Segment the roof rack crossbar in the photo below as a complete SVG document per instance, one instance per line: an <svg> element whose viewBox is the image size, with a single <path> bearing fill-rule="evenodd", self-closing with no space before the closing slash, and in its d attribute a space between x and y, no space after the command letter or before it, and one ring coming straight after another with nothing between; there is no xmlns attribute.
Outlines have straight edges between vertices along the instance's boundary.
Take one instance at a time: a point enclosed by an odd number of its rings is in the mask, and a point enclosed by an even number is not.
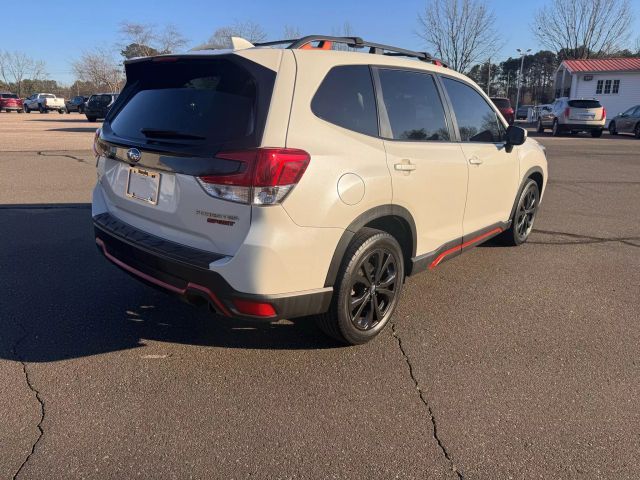
<svg viewBox="0 0 640 480"><path fill-rule="evenodd" d="M434 58L428 53L415 51L378 43L366 41L359 37L343 37L319 35L310 35L297 39L281 40L258 43L254 45L258 47L288 44L287 49L299 49L306 45L315 42L322 42L326 41L346 45L351 48L362 48L369 47L369 53L391 56L401 56L414 58L441 66L448 67L444 62L438 59Z"/></svg>

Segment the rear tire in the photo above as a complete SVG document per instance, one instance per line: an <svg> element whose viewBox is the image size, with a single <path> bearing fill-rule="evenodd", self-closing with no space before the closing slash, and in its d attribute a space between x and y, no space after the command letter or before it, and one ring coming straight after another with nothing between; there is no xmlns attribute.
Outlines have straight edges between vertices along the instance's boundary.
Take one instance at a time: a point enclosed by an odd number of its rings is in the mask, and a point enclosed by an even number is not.
<svg viewBox="0 0 640 480"><path fill-rule="evenodd" d="M638 123L635 128L634 132L635 138L640 139L640 123Z"/></svg>
<svg viewBox="0 0 640 480"><path fill-rule="evenodd" d="M354 345L366 343L379 334L384 328L395 311L401 292L404 279L404 257L400 246L395 238L386 232L369 228L362 228L354 237L344 255L334 288L334 293L329 311L316 317L317 324L326 334L342 343Z"/></svg>
<svg viewBox="0 0 640 480"><path fill-rule="evenodd" d="M91 117L87 116L87 120L90 122L96 122L97 118L95 117Z"/></svg>
<svg viewBox="0 0 640 480"><path fill-rule="evenodd" d="M591 136L594 138L598 138L602 136L603 132L603 130L592 130L591 132Z"/></svg>
<svg viewBox="0 0 640 480"><path fill-rule="evenodd" d="M618 132L616 128L615 122L612 121L609 126L608 128L610 135L617 135L618 133Z"/></svg>
<svg viewBox="0 0 640 480"><path fill-rule="evenodd" d="M532 179L528 179L520 195L512 220L511 227L499 236L499 240L505 245L516 246L520 245L527 240L532 230L535 219L540 198L540 193L537 183Z"/></svg>
<svg viewBox="0 0 640 480"><path fill-rule="evenodd" d="M40 106L39 104L38 109L41 114L42 114L46 112L46 111L41 104Z"/></svg>
<svg viewBox="0 0 640 480"><path fill-rule="evenodd" d="M561 132L557 119L554 119L552 129L552 136L556 137L560 136Z"/></svg>
<svg viewBox="0 0 640 480"><path fill-rule="evenodd" d="M538 119L537 127L536 131L538 132L536 133L542 133L544 132L544 128L541 119Z"/></svg>

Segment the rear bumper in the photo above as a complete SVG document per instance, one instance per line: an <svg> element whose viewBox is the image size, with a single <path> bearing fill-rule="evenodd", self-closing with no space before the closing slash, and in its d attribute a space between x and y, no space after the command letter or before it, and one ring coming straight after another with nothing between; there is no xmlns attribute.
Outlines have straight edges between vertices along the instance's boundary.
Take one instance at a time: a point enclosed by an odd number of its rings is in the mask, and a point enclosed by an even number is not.
<svg viewBox="0 0 640 480"><path fill-rule="evenodd" d="M16 111L21 110L23 109L22 105L0 105L0 109L5 110L11 110Z"/></svg>
<svg viewBox="0 0 640 480"><path fill-rule="evenodd" d="M600 130L604 130L605 126L604 123L594 124L570 123L563 123L558 125L561 130L566 131L583 131Z"/></svg>
<svg viewBox="0 0 640 480"><path fill-rule="evenodd" d="M272 321L322 313L328 310L333 291L331 287L310 291L273 295L248 294L234 290L221 275L206 268L207 261L215 261L217 255L163 240L136 229L116 219L107 213L94 216L95 240L99 250L106 258L131 275L148 284L178 295L193 304L206 303L217 313L229 317L251 320L263 320ZM268 316L256 316L239 313L233 300L267 303L273 307L275 314Z"/></svg>

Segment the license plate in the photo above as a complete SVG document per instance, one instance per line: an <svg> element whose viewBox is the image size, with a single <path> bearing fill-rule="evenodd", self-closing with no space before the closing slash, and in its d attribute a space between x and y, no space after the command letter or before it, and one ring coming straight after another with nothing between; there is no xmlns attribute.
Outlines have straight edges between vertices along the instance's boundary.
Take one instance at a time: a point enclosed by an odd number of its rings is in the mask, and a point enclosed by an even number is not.
<svg viewBox="0 0 640 480"><path fill-rule="evenodd" d="M155 205L157 204L159 192L160 174L156 172L154 172L140 168L130 168L129 173L126 190L126 195L133 198Z"/></svg>

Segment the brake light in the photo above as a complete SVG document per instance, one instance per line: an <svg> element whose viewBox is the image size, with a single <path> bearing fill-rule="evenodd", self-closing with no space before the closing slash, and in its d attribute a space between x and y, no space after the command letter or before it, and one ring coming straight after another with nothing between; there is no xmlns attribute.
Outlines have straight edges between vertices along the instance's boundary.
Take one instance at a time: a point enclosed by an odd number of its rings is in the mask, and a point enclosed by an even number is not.
<svg viewBox="0 0 640 480"><path fill-rule="evenodd" d="M564 112L565 117L569 117L570 115L571 108L567 107Z"/></svg>
<svg viewBox="0 0 640 480"><path fill-rule="evenodd" d="M507 116L508 115L510 115L514 113L514 112L513 108L510 107L506 109Z"/></svg>
<svg viewBox="0 0 640 480"><path fill-rule="evenodd" d="M601 119L602 120L606 119L606 110L603 106L602 108L602 112Z"/></svg>
<svg viewBox="0 0 640 480"><path fill-rule="evenodd" d="M280 203L300 180L306 169L310 160L309 154L303 150L288 148L260 148L256 149L221 152L216 155L216 158L238 162L232 173L199 176L197 180L206 192L213 197L236 202L259 205L270 205Z"/></svg>

